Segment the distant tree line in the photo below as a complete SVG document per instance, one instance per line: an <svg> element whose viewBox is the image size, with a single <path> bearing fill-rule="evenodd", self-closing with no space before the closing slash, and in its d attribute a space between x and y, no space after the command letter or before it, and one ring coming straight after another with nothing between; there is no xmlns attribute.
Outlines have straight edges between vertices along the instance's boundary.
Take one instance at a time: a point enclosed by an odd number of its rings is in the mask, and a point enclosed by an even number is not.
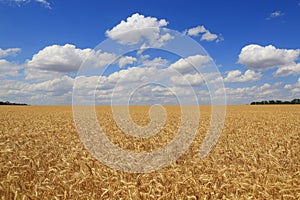
<svg viewBox="0 0 300 200"><path fill-rule="evenodd" d="M255 102L251 102L251 105L258 105L273 104L300 104L300 99L293 99L292 101L288 101L274 100L265 101Z"/></svg>
<svg viewBox="0 0 300 200"><path fill-rule="evenodd" d="M0 105L24 105L25 106L29 104L21 103L14 103L7 101L4 102L0 101Z"/></svg>

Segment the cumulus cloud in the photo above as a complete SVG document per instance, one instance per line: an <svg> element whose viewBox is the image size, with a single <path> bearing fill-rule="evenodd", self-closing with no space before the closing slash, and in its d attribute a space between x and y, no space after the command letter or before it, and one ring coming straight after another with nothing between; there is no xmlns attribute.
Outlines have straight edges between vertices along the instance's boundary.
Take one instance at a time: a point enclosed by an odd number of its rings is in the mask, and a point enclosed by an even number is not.
<svg viewBox="0 0 300 200"><path fill-rule="evenodd" d="M190 56L184 59L182 58L177 61L169 66L171 67L169 68L176 70L182 74L187 73L194 71L195 71L195 67L198 68L207 63L212 60L211 59L211 58L207 56L199 55L193 55L195 56Z"/></svg>
<svg viewBox="0 0 300 200"><path fill-rule="evenodd" d="M252 70L247 70L243 75L242 72L239 70L235 70L227 72L227 76L224 79L225 82L248 82L255 81L259 80L262 76L262 74L260 72L256 73L256 72Z"/></svg>
<svg viewBox="0 0 300 200"><path fill-rule="evenodd" d="M245 87L235 88L226 88L226 93L227 95L231 95L236 96L234 95L241 96L253 96L257 95L259 96L264 95L268 95L272 93L272 86L268 83L266 83L260 86Z"/></svg>
<svg viewBox="0 0 300 200"><path fill-rule="evenodd" d="M200 65L205 64L212 59L201 55L194 55L184 59L180 59L171 64L164 59L160 57L149 59L149 56L144 56L144 61L148 67L130 67L127 69L122 69L107 76L81 76L76 78L78 82L82 83L84 92L81 94L86 94L87 91L93 92L98 83L97 89L95 94L97 103L109 103L112 95L121 103L127 101L126 95L131 94L132 88L137 88L137 92L133 95L135 102L150 102L154 99L161 103L176 103L176 98L174 98L174 94L182 96L186 98L185 102L188 102L191 95L194 95L186 87L190 85L198 88L194 91L199 95L199 99L205 101L209 101L209 92L205 91L201 91L198 87L203 87L205 84L202 76L197 73L192 73L193 69L190 63ZM60 75L49 80L36 83L32 83L16 81L5 82L0 88L0 94L5 94L4 96L13 101L15 97L22 96L22 102L42 104L54 104L70 103L71 99L71 95L74 79L67 76ZM231 98L239 98L238 95L246 100L255 97L256 93L266 96L277 90L268 83L260 87L254 87L235 89L228 89ZM236 81L241 82L255 78L259 73L253 73L249 70L244 73L236 73L240 75L227 75ZM150 82L157 82L162 84L162 86L153 85L149 86L145 85L141 88L137 87ZM160 66L167 64L167 68L160 68ZM169 88L164 88L163 85L169 86ZM206 78L209 75L203 74ZM61 72L52 72L56 74ZM44 102L40 101L44 98ZM207 78L210 80L213 78Z"/></svg>
<svg viewBox="0 0 300 200"><path fill-rule="evenodd" d="M134 67L130 67L132 68L125 69L111 74L107 77L107 81L112 82L110 83L115 83L121 80L124 83L129 84L127 83L139 82L143 82L153 80L159 80L160 77L161 79L161 74L162 73L158 74L159 70L158 69L154 67L148 68Z"/></svg>
<svg viewBox="0 0 300 200"><path fill-rule="evenodd" d="M201 36L201 40L212 41L216 40L218 37L216 34L213 34L208 31Z"/></svg>
<svg viewBox="0 0 300 200"><path fill-rule="evenodd" d="M31 84L22 81L12 80L1 80L0 89L0 96L1 98L5 98L5 100L10 100L14 98L17 98L18 96L22 96L22 98L25 98L25 96L28 92L24 90L22 90L30 85Z"/></svg>
<svg viewBox="0 0 300 200"><path fill-rule="evenodd" d="M205 85L201 74L195 73L189 73L194 69L189 62L200 65L210 61L210 58L199 55L194 55L185 59L185 63L181 58L170 65L168 61L160 57L149 59L149 56L143 56L142 64L146 67L131 67L114 72L106 77L100 77L100 83L97 88L96 96L100 103L109 103L112 96L117 102L121 104L129 100L125 98L134 91L133 97L138 99L139 101L144 102L149 98L150 101L157 98L166 102L174 102L174 100L169 99L175 97L170 94L175 93L185 97L187 102L190 101L189 95L194 95L186 88L189 86L196 87L200 87ZM84 94L94 89L97 80L90 81L90 77L80 77L80 81L83 86L79 84L78 89ZM170 89L165 89L154 85L150 86L146 86L150 83L158 83L168 87ZM182 74L181 75L181 71L186 73ZM188 70L189 66L192 70ZM162 69L161 66L165 66ZM175 101L176 104L176 97Z"/></svg>
<svg viewBox="0 0 300 200"><path fill-rule="evenodd" d="M146 39L149 44L159 47L163 45L165 41L171 40L173 37L168 33L161 33L161 28L167 26L168 22L164 19L158 19L154 17L146 17L138 13L136 13L126 19L126 21L123 20L117 25L110 30L106 30L106 36L114 40L118 41L122 44L128 44L130 45L139 43ZM130 34L123 34L129 31L130 31Z"/></svg>
<svg viewBox="0 0 300 200"><path fill-rule="evenodd" d="M161 80L165 75L165 70L163 69L161 70L157 68L153 67L131 67L129 68L118 71L111 74L106 77L90 77L82 76L76 78L76 83L80 83L76 87L77 93L85 99L87 93L93 93L95 88L95 84L98 83L96 92L95 93L96 97L96 101L101 104L110 102L112 98L116 101L121 104L128 101L128 95L132 95L136 97L137 91L140 95L142 90L143 91L149 82L155 82ZM138 97L139 98L144 97L139 100L144 101L152 95L154 94L153 92L149 93L146 92L146 94Z"/></svg>
<svg viewBox="0 0 300 200"><path fill-rule="evenodd" d="M294 84L286 84L284 87L284 89L291 91L293 93L300 93L300 78L298 78L298 81Z"/></svg>
<svg viewBox="0 0 300 200"><path fill-rule="evenodd" d="M239 55L238 63L255 69L264 69L282 66L289 65L295 63L300 54L300 49L279 49L271 45L266 46L262 46L255 44L251 44L242 48L242 49Z"/></svg>
<svg viewBox="0 0 300 200"><path fill-rule="evenodd" d="M62 95L72 90L74 78L73 80L72 78L67 76L62 76L64 77L57 78L43 82L35 84L33 84L27 87L28 90L34 92L34 91L49 92L56 96Z"/></svg>
<svg viewBox="0 0 300 200"><path fill-rule="evenodd" d="M281 88L280 89L281 84L280 82L272 84L266 83L262 85L257 85L248 87L226 88L226 92L227 100L230 103L235 103L244 102L249 103L255 101L259 101L273 99L283 99L290 98L286 92Z"/></svg>
<svg viewBox="0 0 300 200"><path fill-rule="evenodd" d="M199 26L191 28L186 31L187 35L196 37L200 35L201 34L202 34L200 40L211 41L217 40L216 41L218 42L222 40L224 40L223 37L217 35L212 33L203 26Z"/></svg>
<svg viewBox="0 0 300 200"><path fill-rule="evenodd" d="M283 76L296 75L300 74L300 63L294 63L290 65L283 66L277 69L277 71L272 74L275 76Z"/></svg>
<svg viewBox="0 0 300 200"><path fill-rule="evenodd" d="M62 76L64 77L57 78L50 80L38 83L30 83L22 81L14 80L4 80L0 86L0 96L5 98L5 99L10 101L25 102L32 104L71 104L71 95L73 84L73 79L67 76Z"/></svg>
<svg viewBox="0 0 300 200"><path fill-rule="evenodd" d="M64 73L52 71L48 71L34 68L30 68L25 66L24 74L25 76L25 80L35 81L36 82L50 80L60 77L64 76L66 74Z"/></svg>
<svg viewBox="0 0 300 200"><path fill-rule="evenodd" d="M91 49L87 48L88 49L80 49L75 47L77 46L70 44L65 44L64 46L56 45L48 46L43 49L33 56L31 60L27 61L27 66L31 68L42 69L40 70L59 72L73 72L78 70L81 65L83 61L89 64L90 67L103 67L112 62L117 57L113 54L99 51L95 51Z"/></svg>
<svg viewBox="0 0 300 200"><path fill-rule="evenodd" d="M0 78L4 78L8 76L18 76L19 74L18 70L19 70L23 67L20 65L18 65L8 61L4 59L0 59Z"/></svg>
<svg viewBox="0 0 300 200"><path fill-rule="evenodd" d="M123 67L127 65L128 64L132 64L138 60L134 57L128 56L123 56L125 57L121 57L118 62L120 67L122 68Z"/></svg>
<svg viewBox="0 0 300 200"><path fill-rule="evenodd" d="M169 61L160 57L157 57L151 60L147 59L146 59L142 61L142 65L144 66L153 67L163 67L168 65L169 63Z"/></svg>
<svg viewBox="0 0 300 200"><path fill-rule="evenodd" d="M122 80L123 83L129 83L138 82L136 83L158 81L163 80L167 82L170 81L174 85L182 85L181 80L185 79L187 81L191 84L198 85L203 82L201 77L198 73L194 73L195 71L194 67L190 63L198 67L210 61L210 57L199 55L196 55L185 58L187 59L182 58L169 65L168 61L159 57L155 58L151 60L147 60L143 61L143 65L148 67L132 67L115 72L109 75L106 79L106 83L113 84L117 83L118 81ZM167 66L164 68L159 68L162 66ZM181 75L181 79L177 78Z"/></svg>
<svg viewBox="0 0 300 200"><path fill-rule="evenodd" d="M186 74L179 76L180 75L175 75L170 78L171 83L176 86L190 86L188 85L195 86L200 86L205 84L205 83L201 74L196 73L198 74Z"/></svg>
<svg viewBox="0 0 300 200"><path fill-rule="evenodd" d="M21 50L21 48L11 48L5 49L5 50L0 48L0 58L3 58L9 56L16 56L18 52L19 53Z"/></svg>
<svg viewBox="0 0 300 200"><path fill-rule="evenodd" d="M187 30L187 34L190 36L199 36L200 33L206 33L207 31L207 29L203 26L196 26L198 27L194 27Z"/></svg>

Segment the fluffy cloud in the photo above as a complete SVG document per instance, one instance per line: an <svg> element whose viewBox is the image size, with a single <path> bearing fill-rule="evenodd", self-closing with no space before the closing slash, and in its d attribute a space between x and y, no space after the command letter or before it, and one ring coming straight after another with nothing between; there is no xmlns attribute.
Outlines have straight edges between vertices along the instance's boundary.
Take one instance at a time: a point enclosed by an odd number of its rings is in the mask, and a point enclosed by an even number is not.
<svg viewBox="0 0 300 200"><path fill-rule="evenodd" d="M147 40L149 44L154 45L158 47L162 46L165 41L172 39L172 36L168 33L162 34L160 30L163 27L167 26L168 22L164 19L158 19L154 17L146 17L137 13L136 13L126 19L126 21L122 20L121 22L110 30L106 30L106 36L114 40L118 40L122 44L137 44L141 42L145 39ZM129 31L130 31L130 34L123 34Z"/></svg>
<svg viewBox="0 0 300 200"><path fill-rule="evenodd" d="M89 77L79 76L76 80L83 85L82 90L84 95L88 91L93 92L96 84L98 84L96 92L96 103L109 103L112 96L120 103L128 101L126 98L136 87L137 91L132 94L133 102L154 103L151 100L155 99L154 102L177 103L173 94L184 96L187 100L192 95L186 88L190 84L195 87L200 87L205 84L200 74L192 74L188 73L181 76L168 68L144 67L133 67L121 70L113 73L106 77L93 76ZM4 94L11 101L13 96L20 96L24 97L23 101L30 103L37 103L48 104L53 102L58 104L71 102L71 93L74 80L68 76L64 76L39 83L13 82L5 82L0 88L0 94ZM283 90L279 88L279 84L275 84L271 85L267 83L265 85L240 88L226 88L229 103L249 102L257 100L263 100L272 98L272 95L277 98L284 98L288 97ZM236 70L226 75L232 79L238 79L244 81L248 78L240 78L242 77L251 77L250 74L261 74L259 73L252 73L251 70L246 71L244 74ZM286 86L285 91L289 90L295 93L299 90L300 79L297 84ZM207 91L200 95L200 89L195 91L203 101L208 102L210 97ZM152 85L143 85L150 82L157 82L162 84L162 86ZM39 98L44 99L44 102L39 102ZM165 85L170 87L168 88L161 87ZM173 63L179 63L179 60Z"/></svg>
<svg viewBox="0 0 300 200"><path fill-rule="evenodd" d="M217 35L212 33L203 26L196 26L198 27L194 27L187 30L186 33L190 36L196 36L194 37L201 35L199 34L203 34L201 36L201 40L210 41L215 41L213 40L220 41L224 39L222 38Z"/></svg>
<svg viewBox="0 0 300 200"><path fill-rule="evenodd" d="M52 93L56 96L58 95L62 95L70 91L72 91L73 83L74 80L71 78L67 76L64 76L62 77L40 83L39 83L33 86L32 90L36 91L39 90Z"/></svg>
<svg viewBox="0 0 300 200"><path fill-rule="evenodd" d="M127 69L122 69L107 76L97 77L99 76L87 77L82 76L75 79L82 84L82 95L86 92L93 92L97 83L96 96L100 103L109 102L112 94L118 97L120 102L126 102L126 96L132 89L144 84L151 82L156 82L172 86L176 91L180 91L182 95L186 95L188 100L188 95L183 87L190 85L195 86L201 86L204 82L199 74L187 74L194 69L190 63L194 64L197 68L211 60L209 57L200 55L191 56L185 59L180 59L170 65L168 60L158 57L151 59L147 56L141 56L139 60L130 56L125 56L115 61L122 67L135 62L145 67L130 67ZM54 102L65 99L65 101L69 100L72 90L73 79L63 74L77 70L81 63L82 57L87 57L95 63L99 63L98 58L96 53L89 49L79 49L72 45L67 44L63 46L54 45L45 48L33 56L31 60L27 61L27 67L25 73L27 79L33 79L37 81L23 87L22 91L27 91L26 95L31 92L33 98L37 97L34 101L30 96L29 102L34 102L38 101L38 97L43 94L52 101L55 96L59 97ZM157 96L163 97L163 92L154 90L149 95L145 95L145 99ZM185 73L182 77L178 77L178 73L174 69ZM147 94L147 89L139 89L140 95L143 91ZM111 63L115 56L113 56L106 61ZM171 99L165 99L167 102ZM16 90L14 94L17 95Z"/></svg>
<svg viewBox="0 0 300 200"><path fill-rule="evenodd" d="M135 100L146 103L148 98L150 103L154 99L167 103L168 102L176 103L176 99L173 94L186 98L182 101L187 102L191 101L191 95L193 95L187 86L198 87L196 88L204 86L203 76L197 73L190 74L191 70L189 68L195 69L186 61L199 65L210 61L210 58L199 55L195 55L187 58L185 60L180 59L169 65L168 61L160 57L149 60L149 56L143 56L143 67L132 67L115 72L105 77L99 77L100 82L97 87L96 96L99 103L109 103L111 98L112 98L120 104L128 102L128 94ZM98 80L83 76L76 80L80 83L77 88L84 101L85 93L92 94ZM186 72L180 75L180 71ZM209 93L207 97L209 99Z"/></svg>
<svg viewBox="0 0 300 200"><path fill-rule="evenodd" d="M284 87L284 89L291 91L293 93L299 93L300 95L300 78L298 78L298 81L294 84L286 84Z"/></svg>
<svg viewBox="0 0 300 200"><path fill-rule="evenodd" d="M153 67L163 67L168 65L169 63L169 61L160 57L157 57L151 60L146 59L142 61L142 65L144 66Z"/></svg>
<svg viewBox="0 0 300 200"><path fill-rule="evenodd" d="M162 66L166 66L168 63L168 61L159 57L155 58L151 60L145 60L142 65L147 67L133 67L115 72L111 74L105 79L107 81L103 84L114 84L120 81L126 84L121 84L124 86L129 83L136 83L155 82L170 83L173 85L179 86L192 84L193 85L200 85L204 82L200 74L195 72L194 67L189 63L193 63L197 67L198 67L212 60L209 57L200 55L195 55L189 57L185 59L180 59L168 66L164 68L159 68ZM187 83L182 83L184 81Z"/></svg>
<svg viewBox="0 0 300 200"><path fill-rule="evenodd" d="M60 77L64 76L64 73L52 71L48 71L34 68L25 67L24 74L25 76L25 80L29 80L37 82L41 81L50 80Z"/></svg>
<svg viewBox="0 0 300 200"><path fill-rule="evenodd" d="M260 72L256 73L256 72L252 70L247 70L243 75L242 72L239 70L235 70L227 72L227 76L224 79L225 82L249 82L259 80L262 76L262 74Z"/></svg>
<svg viewBox="0 0 300 200"><path fill-rule="evenodd" d="M212 41L216 40L218 37L216 34L213 34L208 31L201 36L201 40Z"/></svg>
<svg viewBox="0 0 300 200"><path fill-rule="evenodd" d="M293 49L287 50L289 49L279 49L271 45L266 46L264 47L259 45L253 44L243 47L239 55L238 63L255 69L264 69L282 66L289 65L295 63L300 54L300 49L293 50Z"/></svg>
<svg viewBox="0 0 300 200"><path fill-rule="evenodd" d="M234 95L241 96L253 96L257 95L259 96L264 95L268 95L272 93L272 86L270 84L266 83L261 86L244 87L242 88L226 88L226 93L227 95L231 95L236 96Z"/></svg>
<svg viewBox="0 0 300 200"><path fill-rule="evenodd" d="M31 104L71 104L71 95L73 84L73 79L66 76L65 76L51 80L38 83L30 83L21 81L13 80L4 80L0 86L0 96L6 100L14 102L25 102Z"/></svg>
<svg viewBox="0 0 300 200"><path fill-rule="evenodd" d="M60 72L64 73L77 71L81 65L83 61L89 64L90 67L103 67L112 62L117 57L113 54L99 51L95 51L91 49L87 48L88 49L80 49L75 47L77 46L70 44L65 44L64 46L56 45L48 46L43 49L33 56L31 60L27 61L27 67L32 68L39 69L47 71Z"/></svg>
<svg viewBox="0 0 300 200"><path fill-rule="evenodd" d="M21 96L23 100L21 101L27 101L27 98L25 97L29 96L29 92L23 89L27 87L31 84L25 82L14 80L1 80L0 89L0 98L6 98L2 100L14 100Z"/></svg>
<svg viewBox="0 0 300 200"><path fill-rule="evenodd" d="M200 86L205 84L205 83L201 74L196 73L198 74L185 74L181 76L175 75L170 78L172 84L176 86L190 86L188 85L195 86Z"/></svg>
<svg viewBox="0 0 300 200"><path fill-rule="evenodd" d="M106 77L90 77L82 76L76 78L76 96L86 102L86 94L94 94L94 90L97 83L97 89L95 92L96 97L96 101L101 104L105 103L109 103L113 97L114 102L116 101L121 104L127 103L131 96L144 102L148 97L150 101L151 99L150 97L154 95L154 91L150 93L145 91L149 82L159 82L165 75L165 70L163 69L161 70L154 67L133 67L121 70L113 73Z"/></svg>
<svg viewBox="0 0 300 200"><path fill-rule="evenodd" d="M0 58L3 58L9 56L13 56L18 55L16 54L22 50L19 48L12 48L4 49L6 50L0 48Z"/></svg>
<svg viewBox="0 0 300 200"><path fill-rule="evenodd" d="M198 27L194 27L187 30L187 34L190 36L197 36L201 33L205 33L207 30L204 26L196 26Z"/></svg>
<svg viewBox="0 0 300 200"><path fill-rule="evenodd" d="M277 69L277 71L272 74L275 76L284 76L295 75L300 74L300 63L293 63L293 64L285 66L283 66Z"/></svg>
<svg viewBox="0 0 300 200"><path fill-rule="evenodd" d="M155 81L160 79L162 75L160 72L160 74L158 73L159 71L157 68L153 67L146 68L136 67L132 67L127 69L112 73L107 77L107 81L108 81L111 83L115 83L119 81L126 84L131 83L131 84L135 82L138 83L150 81L150 80Z"/></svg>
<svg viewBox="0 0 300 200"><path fill-rule="evenodd" d="M0 78L3 78L7 76L18 76L19 74L18 69L19 71L22 67L22 66L12 63L4 59L0 59Z"/></svg>
<svg viewBox="0 0 300 200"><path fill-rule="evenodd" d="M75 74L78 70L80 66L84 63L86 67L97 68L105 67L113 62L117 59L116 55L110 53L98 51L93 50L89 48L83 49L78 48L74 45L70 44L66 44L62 46L60 45L54 45L48 46L41 50L25 63L25 74L27 80L49 80L60 77L67 74ZM132 64L136 59L132 57L126 56L127 57L122 57L116 61L121 67L125 66L127 64Z"/></svg>
<svg viewBox="0 0 300 200"><path fill-rule="evenodd" d="M195 71L195 67L198 69L202 65L207 63L212 60L211 59L210 57L201 55L193 55L195 56L190 56L184 59L182 58L177 61L169 66L171 67L169 68L176 70L180 73L185 74L183 73L188 73L194 71Z"/></svg>
<svg viewBox="0 0 300 200"><path fill-rule="evenodd" d="M125 56L125 57L120 58L118 62L120 67L122 68L123 67L127 65L128 64L132 64L137 61L137 59L133 57L129 56Z"/></svg>
<svg viewBox="0 0 300 200"><path fill-rule="evenodd" d="M242 102L249 103L254 101L258 101L274 99L292 99L292 98L284 89L280 88L280 87L282 83L278 82L273 84L266 83L262 85L257 85L249 87L228 88L226 88L226 92L227 100L230 103L238 103Z"/></svg>

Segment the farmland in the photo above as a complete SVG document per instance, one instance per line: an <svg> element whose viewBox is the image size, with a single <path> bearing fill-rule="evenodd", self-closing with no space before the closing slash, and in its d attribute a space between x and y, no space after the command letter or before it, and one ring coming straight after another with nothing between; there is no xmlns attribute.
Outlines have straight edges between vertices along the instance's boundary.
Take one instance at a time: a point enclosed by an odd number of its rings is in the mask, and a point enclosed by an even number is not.
<svg viewBox="0 0 300 200"><path fill-rule="evenodd" d="M200 106L201 120L196 137L189 149L175 162L171 165L152 173L136 174L113 170L92 157L81 142L73 121L71 106L0 106L0 199L120 199L256 199L300 199L300 106L296 105L241 105L237 106L228 106L226 119L223 131L216 146L205 159L199 159L199 148L209 127L210 117L210 106ZM138 139L123 133L114 122L110 108L98 106L96 110L100 124L109 139L115 144L129 151L148 151L161 148L170 142L175 135L179 125L180 115L180 107L172 106L166 106L168 117L164 128L156 135L147 139L142 137ZM149 108L145 106L130 107L133 121L142 126L147 124L150 120L147 113Z"/></svg>

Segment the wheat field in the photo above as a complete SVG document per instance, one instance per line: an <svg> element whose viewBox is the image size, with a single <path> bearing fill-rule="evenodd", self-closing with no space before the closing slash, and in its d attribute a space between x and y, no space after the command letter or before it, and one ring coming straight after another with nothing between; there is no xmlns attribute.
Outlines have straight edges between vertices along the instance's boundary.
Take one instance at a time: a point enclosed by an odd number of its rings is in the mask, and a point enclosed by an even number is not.
<svg viewBox="0 0 300 200"><path fill-rule="evenodd" d="M200 106L201 118L200 125L194 141L187 151L173 164L151 173L128 173L111 169L91 156L81 142L73 121L71 106L0 106L0 193L1 199L300 199L300 106L292 105L274 105L258 106L241 105L227 107L227 114L223 131L216 146L206 158L200 160L199 153L199 148L209 127L210 119L210 106ZM137 138L124 134L114 122L110 108L98 106L96 111L100 123L108 138L115 144L128 151L149 151L161 148L170 142L175 135L179 125L180 115L180 107L172 106L166 106L168 117L164 128L155 136L148 138ZM148 113L149 107L143 106L130 107L133 121L140 125L146 125L150 120Z"/></svg>

